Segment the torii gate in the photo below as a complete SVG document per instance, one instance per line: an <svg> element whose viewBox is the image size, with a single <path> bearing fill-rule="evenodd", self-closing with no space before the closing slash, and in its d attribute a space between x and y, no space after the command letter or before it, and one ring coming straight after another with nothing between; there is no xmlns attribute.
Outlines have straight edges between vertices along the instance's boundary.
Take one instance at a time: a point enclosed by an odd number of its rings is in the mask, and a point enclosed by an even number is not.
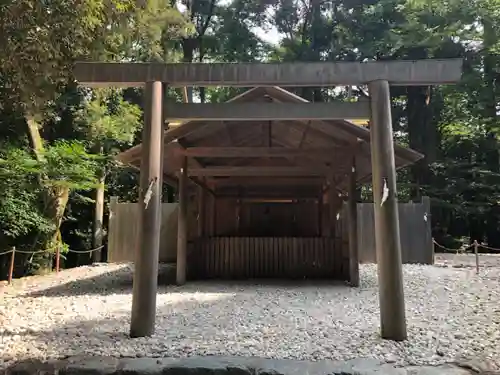
<svg viewBox="0 0 500 375"><path fill-rule="evenodd" d="M381 331L382 338L401 341L407 338L402 272L399 220L397 207L396 178L389 85L413 86L455 83L460 80L462 73L462 59L442 60L390 61L360 63L356 62L306 62L273 64L259 63L186 63L172 64L150 63L114 63L80 62L75 65L75 77L81 85L95 87L119 87L146 86L145 114L139 202L149 202L142 205L139 228L140 250L136 254L130 335L136 338L154 334L160 230L163 133L163 121L186 119L220 120L226 118L251 120L264 118L271 120L291 117L314 119L358 118L360 114L366 114L366 104L362 102L342 103L306 103L302 105L278 103L262 103L257 112L253 105L245 106L230 104L179 104L168 107L168 112L163 114L162 82L174 87L197 86L230 86L251 87L255 86L310 87L368 85L370 96L370 117L373 195L375 210L376 247L378 269ZM181 171L179 186L185 185L187 177L185 171ZM185 267L185 251L178 254L178 260Z"/></svg>

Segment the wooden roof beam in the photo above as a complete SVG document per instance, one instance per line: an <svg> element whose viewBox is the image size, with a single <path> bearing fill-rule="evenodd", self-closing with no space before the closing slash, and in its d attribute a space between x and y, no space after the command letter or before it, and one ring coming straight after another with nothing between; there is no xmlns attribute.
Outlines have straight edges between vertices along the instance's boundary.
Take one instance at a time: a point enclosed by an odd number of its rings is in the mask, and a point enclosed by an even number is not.
<svg viewBox="0 0 500 375"><path fill-rule="evenodd" d="M277 120L286 121L305 121L320 120L351 119L366 119L370 117L370 105L368 101L361 101L357 102L331 102L301 103L276 103L254 102L218 103L181 103L169 102L165 104L165 120L170 122L177 121L269 121Z"/></svg>
<svg viewBox="0 0 500 375"><path fill-rule="evenodd" d="M281 176L285 177L306 176L325 176L332 171L327 168L313 167L315 168L307 167L243 167L232 166L228 167L218 167L196 168L192 168L188 170L188 176L228 176L226 177L234 176L272 176L276 177Z"/></svg>
<svg viewBox="0 0 500 375"><path fill-rule="evenodd" d="M378 80L386 80L392 85L425 85L455 83L461 79L463 59L427 59L411 61L332 62L299 62L274 64L264 63L149 63L77 62L74 67L74 76L80 85L99 87L107 86L124 87L142 86L146 82L162 81L172 87L193 86L237 86L242 87L271 86L320 87L340 85L359 85Z"/></svg>
<svg viewBox="0 0 500 375"><path fill-rule="evenodd" d="M273 157L310 157L319 158L327 160L331 160L337 158L341 154L349 151L349 147L345 147L337 148L338 147L305 149L297 148L275 147L189 147L183 150L178 151L188 157L219 158L250 158Z"/></svg>

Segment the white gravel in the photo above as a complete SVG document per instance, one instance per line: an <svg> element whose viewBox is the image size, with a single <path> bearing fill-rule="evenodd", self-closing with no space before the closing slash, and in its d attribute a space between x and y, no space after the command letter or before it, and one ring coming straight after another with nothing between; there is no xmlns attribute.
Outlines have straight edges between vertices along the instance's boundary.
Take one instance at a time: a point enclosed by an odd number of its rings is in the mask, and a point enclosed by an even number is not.
<svg viewBox="0 0 500 375"><path fill-rule="evenodd" d="M372 357L400 364L435 364L452 361L458 357L486 359L495 362L500 358L500 257L498 264L483 269L478 277L473 268L460 268L406 265L404 271L409 340L401 344L383 340L379 336L379 315L375 265L361 265L361 287L357 289L318 282L263 283L259 285L248 283L191 283L184 287L160 287L157 302L157 331L153 338L128 339L131 302L130 269L126 266L110 265L69 270L53 275L19 281L12 287L0 287L0 368L15 360L30 357L50 358L81 354L94 354L118 356L149 356L154 357L200 355L248 355L278 358L315 359L344 359Z"/></svg>

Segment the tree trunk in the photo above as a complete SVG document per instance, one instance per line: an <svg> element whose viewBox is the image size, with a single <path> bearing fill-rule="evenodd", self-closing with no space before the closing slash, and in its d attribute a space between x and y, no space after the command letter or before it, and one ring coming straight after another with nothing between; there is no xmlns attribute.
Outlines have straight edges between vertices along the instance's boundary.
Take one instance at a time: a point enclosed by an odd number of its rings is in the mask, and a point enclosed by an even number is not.
<svg viewBox="0 0 500 375"><path fill-rule="evenodd" d="M60 228L69 197L69 188L56 186L58 187L47 187L43 193L44 213L48 219L53 223L53 230L42 238L40 250L44 249L48 251L38 254L34 254L31 260L30 273L37 274L43 274L51 271L53 266L53 256L57 247L62 245L60 237ZM31 141L34 154L38 161L44 161L43 151L44 147L38 123L32 117L27 117L28 130ZM41 179L43 183L44 178L42 175Z"/></svg>
<svg viewBox="0 0 500 375"><path fill-rule="evenodd" d="M430 184L430 175L429 164L434 161L435 150L436 146L436 131L432 123L432 117L430 103L430 95L431 87L408 87L407 92L407 111L408 123L409 145L411 148L424 154L424 158L413 165L411 168L412 181L415 187L412 190L412 198L418 200L421 198L423 188Z"/></svg>

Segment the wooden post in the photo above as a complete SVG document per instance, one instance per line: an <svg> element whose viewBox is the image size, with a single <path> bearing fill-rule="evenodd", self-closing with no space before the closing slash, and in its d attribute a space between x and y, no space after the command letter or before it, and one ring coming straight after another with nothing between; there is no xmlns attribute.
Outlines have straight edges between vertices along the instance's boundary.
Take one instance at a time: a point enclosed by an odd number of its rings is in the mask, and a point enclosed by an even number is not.
<svg viewBox="0 0 500 375"><path fill-rule="evenodd" d="M329 237L333 238L335 236L336 220L336 216L335 207L336 201L338 198L337 193L335 189L335 183L333 178L329 179L328 199L329 223Z"/></svg>
<svg viewBox="0 0 500 375"><path fill-rule="evenodd" d="M323 232L322 229L323 222L322 218L323 214L323 193L321 189L320 191L317 202L318 202L318 213L317 211L318 217L318 237L321 237Z"/></svg>
<svg viewBox="0 0 500 375"><path fill-rule="evenodd" d="M153 335L155 328L155 319L160 237L161 209L160 199L161 189L160 183L161 177L162 126L162 82L147 82L145 89L145 105L140 183L139 204L140 208L137 238L133 284L132 309L130 332L131 337L141 337Z"/></svg>
<svg viewBox="0 0 500 375"><path fill-rule="evenodd" d="M60 245L58 245L56 251L56 259L55 263L56 273L59 273L60 269Z"/></svg>
<svg viewBox="0 0 500 375"><path fill-rule="evenodd" d="M434 238L432 238L432 264L435 264L435 258L436 250L436 246Z"/></svg>
<svg viewBox="0 0 500 375"><path fill-rule="evenodd" d="M103 240L103 228L104 206L105 182L105 171L101 170L99 178L99 185L96 189L95 194L95 208L94 212L93 233L93 238L92 245L95 250L101 246L102 246ZM91 256L92 262L102 262L102 249L91 252ZM102 147L101 152L102 154Z"/></svg>
<svg viewBox="0 0 500 375"><path fill-rule="evenodd" d="M197 196L198 200L198 223L197 229L198 227L198 238L200 238L204 237L205 233L205 208L206 194L205 189L200 186L198 186L198 192Z"/></svg>
<svg viewBox="0 0 500 375"><path fill-rule="evenodd" d="M217 198L214 194L212 204L212 234L213 236L217 236L218 235L217 228Z"/></svg>
<svg viewBox="0 0 500 375"><path fill-rule="evenodd" d="M478 249L479 245L477 241L478 240L474 240L474 251L475 255L476 269L476 273L479 274L479 256Z"/></svg>
<svg viewBox="0 0 500 375"><path fill-rule="evenodd" d="M378 268L381 332L382 338L398 341L406 340L407 334L403 285L400 233L397 201L396 178L389 83L385 80L371 82L369 86L371 105L371 146L372 174L375 226L376 253Z"/></svg>
<svg viewBox="0 0 500 375"><path fill-rule="evenodd" d="M11 253L11 259L9 268L8 279L8 284L11 285L12 283L14 269L15 261L15 251L16 251L15 247L13 247Z"/></svg>
<svg viewBox="0 0 500 375"><path fill-rule="evenodd" d="M353 157L352 167L349 178L348 205L348 216L349 246L349 273L351 286L355 287L359 287L359 265L358 246L357 223L357 201L358 201L356 185L357 181L357 175L355 157Z"/></svg>
<svg viewBox="0 0 500 375"><path fill-rule="evenodd" d="M236 235L239 236L241 235L241 200L239 197L236 201Z"/></svg>
<svg viewBox="0 0 500 375"><path fill-rule="evenodd" d="M183 164L179 176L179 195L178 218L177 252L176 273L176 282L179 286L185 284L186 280L187 244L187 205L188 201L187 188L187 181L188 177L187 170L187 158L183 157Z"/></svg>

